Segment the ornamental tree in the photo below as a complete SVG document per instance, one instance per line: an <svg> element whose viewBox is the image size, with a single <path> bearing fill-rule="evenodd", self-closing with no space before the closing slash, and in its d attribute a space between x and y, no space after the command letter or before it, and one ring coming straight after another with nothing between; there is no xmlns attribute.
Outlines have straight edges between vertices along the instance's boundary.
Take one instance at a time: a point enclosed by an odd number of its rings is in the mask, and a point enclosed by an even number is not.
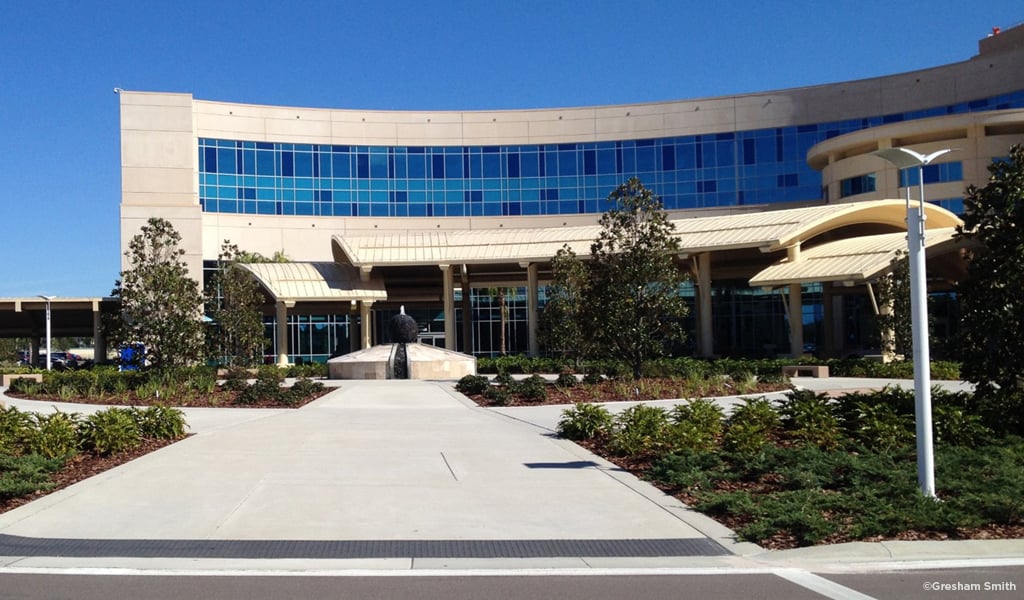
<svg viewBox="0 0 1024 600"><path fill-rule="evenodd" d="M1007 159L997 159L988 167L990 174L989 182L983 188L969 185L964 202L964 225L957 229L957 238L968 242L968 277L957 287L961 305L961 344L963 355L962 376L976 385L978 395L1006 399L1017 398L1018 410L1024 384L1024 255L1024 146L1014 144ZM1020 420L1022 415L1015 411L1005 417Z"/></svg>
<svg viewBox="0 0 1024 600"><path fill-rule="evenodd" d="M145 346L144 357L146 366L156 369L161 369L194 364L203 357L203 326L201 321L203 301L197 282L189 277L187 267L182 258L184 252L178 245L182 237L168 221L161 218L150 218L139 234L133 237L125 254L130 266L123 271L111 294L120 299L120 312L108 323L110 338L120 345L140 343Z"/></svg>
<svg viewBox="0 0 1024 600"><path fill-rule="evenodd" d="M263 296L255 279L240 263L269 261L258 254L243 252L228 240L224 240L217 262L217 268L212 277L207 292L208 304L214 325L208 329L208 342L212 358L229 366L248 366L258 364L264 341L264 328L261 310Z"/></svg>
<svg viewBox="0 0 1024 600"><path fill-rule="evenodd" d="M594 316L590 270L567 245L558 251L551 261L552 279L546 290L547 300L540 318L540 338L549 351L572 359L577 369L581 366L582 360L594 354L597 345L592 322Z"/></svg>
<svg viewBox="0 0 1024 600"><path fill-rule="evenodd" d="M630 364L634 377L640 377L643 362L665 354L674 344L684 340L682 319L687 313L687 305L679 292L685 277L674 261L680 250L673 223L669 220L660 200L636 178L632 178L611 193L608 199L615 204L599 219L602 230L591 248L592 310L597 311L592 332L604 353Z"/></svg>
<svg viewBox="0 0 1024 600"><path fill-rule="evenodd" d="M888 309L879 312L876 318L881 335L883 354L899 354L911 359L913 355L912 331L910 300L910 285L908 253L904 250L898 250L891 262L890 271L877 281L878 297L879 305Z"/></svg>

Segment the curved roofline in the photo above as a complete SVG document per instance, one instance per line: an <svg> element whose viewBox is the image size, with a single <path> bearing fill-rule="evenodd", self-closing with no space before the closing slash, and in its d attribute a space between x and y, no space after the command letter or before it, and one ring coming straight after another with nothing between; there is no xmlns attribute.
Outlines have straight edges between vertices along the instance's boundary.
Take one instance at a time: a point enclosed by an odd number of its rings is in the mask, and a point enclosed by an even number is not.
<svg viewBox="0 0 1024 600"><path fill-rule="evenodd" d="M634 108L678 105L686 103L716 102L747 98L757 98L772 95L785 95L819 91L842 86L873 84L887 79L925 76L930 73L973 63L977 56L966 59L909 71L902 71L874 76L824 83L730 94L715 95L608 104L523 107L459 108L445 109L388 109L323 106L276 105L211 99L195 100L203 104L267 109L326 111L398 116L406 114L469 114L484 115L496 112L509 113L540 113L550 111L581 111L599 109ZM151 93L145 91L125 90L131 93Z"/></svg>
<svg viewBox="0 0 1024 600"><path fill-rule="evenodd" d="M268 294L277 301L366 301L385 300L387 296L383 281L379 278L369 278L362 280L352 267L348 267L332 262L290 262L288 263L237 263L237 266L246 270L254 277Z"/></svg>
<svg viewBox="0 0 1024 600"><path fill-rule="evenodd" d="M832 241L813 248L794 261L784 258L765 268L749 279L750 287L768 287L772 288L793 284L824 282L850 282L856 284L873 281L892 269L892 261L898 251L906 249L905 233L891 233ZM964 247L964 243L956 238L954 228L941 228L925 238L926 258L930 259Z"/></svg>
<svg viewBox="0 0 1024 600"><path fill-rule="evenodd" d="M869 223L888 225L906 229L906 200L889 200L868 201L845 204L846 210L812 220L788 237L780 240L779 244L771 249L781 249L798 243L805 243L820 235L846 226ZM962 225L963 221L953 213L939 206L925 202L925 229L937 229Z"/></svg>
<svg viewBox="0 0 1024 600"><path fill-rule="evenodd" d="M549 260L565 243L581 254L585 253L600 231L600 226L521 228L482 230L471 229L438 231L423 230L379 231L331 235L331 252L336 264L359 268L379 266L537 262ZM824 233L852 225L869 223L888 225L896 229L906 229L906 206L903 200L880 200L759 212L673 220L682 253L700 253L752 248L773 252L810 241ZM963 222L954 214L938 206L925 203L926 226L929 230L960 226Z"/></svg>

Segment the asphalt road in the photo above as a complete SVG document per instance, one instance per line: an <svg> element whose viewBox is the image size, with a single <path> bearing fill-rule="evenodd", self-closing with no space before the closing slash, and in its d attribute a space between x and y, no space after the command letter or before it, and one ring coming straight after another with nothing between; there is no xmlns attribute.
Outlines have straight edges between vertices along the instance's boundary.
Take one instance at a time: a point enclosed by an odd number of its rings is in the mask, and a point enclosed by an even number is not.
<svg viewBox="0 0 1024 600"><path fill-rule="evenodd" d="M1020 598L1024 591L1024 566L994 568L845 574L817 574L795 569L780 569L775 573L698 574L690 575L533 575L427 576L392 575L368 576L253 576L0 574L0 596L6 600L48 599L101 600L120 598L165 600L185 598L267 600L284 598L366 600L470 600L497 598L512 600L557 598L563 600L754 598L769 600L795 600L829 598L844 600Z"/></svg>

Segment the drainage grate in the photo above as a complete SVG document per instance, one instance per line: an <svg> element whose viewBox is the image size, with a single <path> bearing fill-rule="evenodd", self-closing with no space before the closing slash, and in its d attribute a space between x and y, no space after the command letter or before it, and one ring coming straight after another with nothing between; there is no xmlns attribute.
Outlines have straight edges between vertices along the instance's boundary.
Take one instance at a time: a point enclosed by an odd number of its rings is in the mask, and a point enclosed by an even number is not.
<svg viewBox="0 0 1024 600"><path fill-rule="evenodd" d="M0 556L129 557L152 558L227 558L244 559L271 558L339 559L358 558L534 558L557 557L645 557L718 556L731 554L714 540L703 538L687 539L499 540L291 540L125 540L34 538L0 534Z"/></svg>

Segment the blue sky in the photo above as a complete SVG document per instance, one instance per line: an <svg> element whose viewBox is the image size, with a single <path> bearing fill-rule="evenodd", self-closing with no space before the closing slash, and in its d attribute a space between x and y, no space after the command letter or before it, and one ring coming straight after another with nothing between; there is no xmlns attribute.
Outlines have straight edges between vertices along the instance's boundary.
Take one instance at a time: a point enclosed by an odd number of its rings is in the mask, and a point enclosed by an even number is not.
<svg viewBox="0 0 1024 600"><path fill-rule="evenodd" d="M107 296L118 276L120 176L118 101L113 89L190 92L200 99L300 106L373 109L507 109L662 101L781 89L890 74L969 59L992 26L1006 28L1024 20L1021 0L945 0L894 2L872 0L695 2L679 0L653 1L348 1L72 1L60 2L11 0L5 3L0 44L0 296Z"/></svg>

